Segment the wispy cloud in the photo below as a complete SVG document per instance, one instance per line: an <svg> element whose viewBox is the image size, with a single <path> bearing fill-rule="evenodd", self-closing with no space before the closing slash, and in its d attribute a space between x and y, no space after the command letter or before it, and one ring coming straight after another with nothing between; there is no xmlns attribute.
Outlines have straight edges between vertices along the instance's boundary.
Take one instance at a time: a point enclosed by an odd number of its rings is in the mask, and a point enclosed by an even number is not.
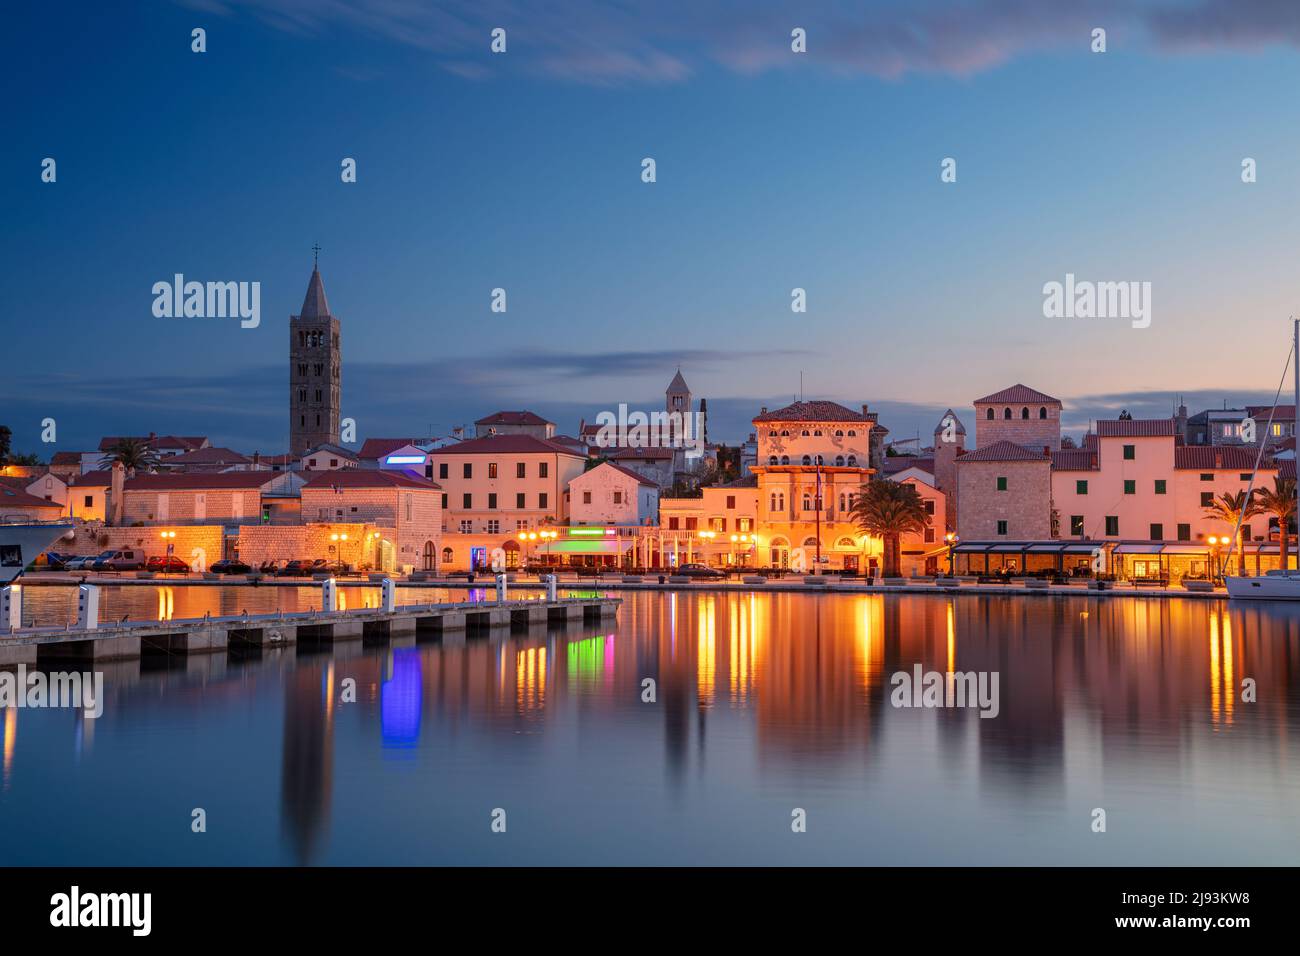
<svg viewBox="0 0 1300 956"><path fill-rule="evenodd" d="M525 5L511 0L177 0L194 8L222 16L246 12L272 27L301 36L321 35L332 29L364 32L378 38L429 52L446 70L472 79L515 68L567 81L601 85L678 83L713 65L744 74L799 68L897 79L912 74L971 75L1028 55L1059 50L1087 52L1092 28L1101 27L1128 49L1146 42L1163 51L1246 50L1278 45L1300 46L1300 6L1289 0L965 0L829 2L801 6L778 0L753 0L742 5L696 0L659 0L652 4L626 4L587 0ZM489 32L498 26L508 30L508 55L489 54ZM795 26L807 30L808 54L792 55L789 36Z"/></svg>

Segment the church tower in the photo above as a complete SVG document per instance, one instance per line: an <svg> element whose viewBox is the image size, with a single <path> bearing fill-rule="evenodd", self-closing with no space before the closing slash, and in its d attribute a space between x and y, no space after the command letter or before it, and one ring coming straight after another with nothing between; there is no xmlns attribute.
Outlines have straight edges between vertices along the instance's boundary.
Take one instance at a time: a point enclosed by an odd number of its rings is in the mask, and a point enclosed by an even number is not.
<svg viewBox="0 0 1300 956"><path fill-rule="evenodd" d="M290 451L297 456L323 443L339 444L340 435L341 373L340 321L331 314L318 268L315 263L300 314L290 317Z"/></svg>
<svg viewBox="0 0 1300 956"><path fill-rule="evenodd" d="M692 394L683 377L679 368L666 390L666 410L670 413L675 412L683 416L689 414L692 410L691 402Z"/></svg>

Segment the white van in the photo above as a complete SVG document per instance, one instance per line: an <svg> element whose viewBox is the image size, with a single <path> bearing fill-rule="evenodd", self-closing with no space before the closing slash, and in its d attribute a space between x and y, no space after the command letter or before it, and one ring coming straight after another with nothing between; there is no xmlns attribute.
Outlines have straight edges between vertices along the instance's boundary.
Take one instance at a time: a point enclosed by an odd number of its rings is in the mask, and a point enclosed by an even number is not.
<svg viewBox="0 0 1300 956"><path fill-rule="evenodd" d="M120 549L105 552L95 562L93 567L95 571L130 571L144 569L146 558L143 551L135 549Z"/></svg>

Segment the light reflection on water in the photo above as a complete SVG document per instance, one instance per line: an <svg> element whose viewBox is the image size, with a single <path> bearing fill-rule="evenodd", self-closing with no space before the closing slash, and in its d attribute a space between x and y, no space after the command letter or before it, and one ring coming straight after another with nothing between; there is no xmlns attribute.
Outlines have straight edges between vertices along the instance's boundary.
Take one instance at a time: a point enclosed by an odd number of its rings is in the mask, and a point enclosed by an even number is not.
<svg viewBox="0 0 1300 956"><path fill-rule="evenodd" d="M1081 863L1085 864L1294 863L1300 850L1299 735L1300 608L1139 599L628 592L617 622L380 648L347 643L325 653L290 647L245 659L221 655L108 665L105 715L95 722L74 711L5 710L0 808L0 864L67 863ZM998 671L1000 716L981 720L973 710L894 708L889 676L919 663L925 670ZM140 607L169 608L177 619L263 601L249 589L126 588L112 595L121 616ZM316 589L267 589L278 602L310 600ZM208 834L189 832L192 808L207 810ZM790 833L794 807L808 810L808 833ZM1107 810L1106 834L1089 829L1094 806ZM507 810L507 833L491 833L490 813ZM1257 702L1242 702L1242 680L1255 681ZM399 601L433 601L429 591L412 590ZM655 702L642 702L647 677L654 680Z"/></svg>

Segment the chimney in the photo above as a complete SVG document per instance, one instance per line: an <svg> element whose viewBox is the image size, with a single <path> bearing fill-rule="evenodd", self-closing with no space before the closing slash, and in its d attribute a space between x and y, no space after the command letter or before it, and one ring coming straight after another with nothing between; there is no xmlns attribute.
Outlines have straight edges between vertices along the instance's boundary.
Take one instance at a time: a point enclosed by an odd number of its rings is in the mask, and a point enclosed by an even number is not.
<svg viewBox="0 0 1300 956"><path fill-rule="evenodd" d="M864 403L861 407L863 416L866 417L868 414L869 405Z"/></svg>
<svg viewBox="0 0 1300 956"><path fill-rule="evenodd" d="M111 468L109 512L110 523L115 526L120 526L122 521L123 507L123 492L125 476L125 470L123 464L119 461L114 461Z"/></svg>
<svg viewBox="0 0 1300 956"><path fill-rule="evenodd" d="M766 414L767 412L767 407L763 405L760 409L760 414Z"/></svg>

